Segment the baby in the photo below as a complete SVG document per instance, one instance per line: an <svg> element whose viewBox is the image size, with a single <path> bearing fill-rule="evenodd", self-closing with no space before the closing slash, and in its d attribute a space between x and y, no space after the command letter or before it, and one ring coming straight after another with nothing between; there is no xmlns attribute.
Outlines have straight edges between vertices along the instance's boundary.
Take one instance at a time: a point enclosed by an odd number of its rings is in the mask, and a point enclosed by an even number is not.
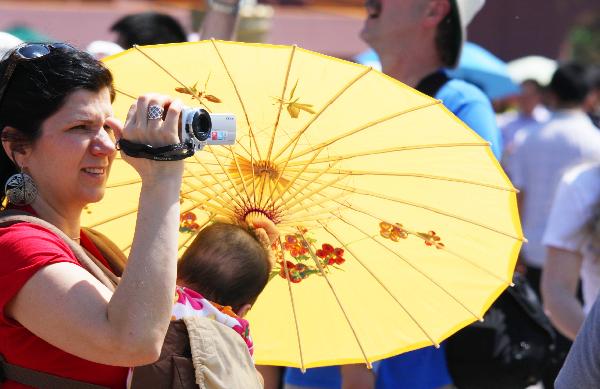
<svg viewBox="0 0 600 389"><path fill-rule="evenodd" d="M269 236L277 236L276 228L269 220L256 225L252 231L236 225L221 223L212 224L201 231L183 255L178 265L178 284L173 311L173 321L188 316L199 316L210 317L219 322L230 327L240 334L248 346L251 356L253 352L253 345L249 333L249 324L244 317L266 285L271 271L270 244Z"/></svg>
<svg viewBox="0 0 600 389"><path fill-rule="evenodd" d="M225 223L215 223L201 230L183 255L178 264L176 293L172 313L172 321L159 360L153 364L134 368L129 387L134 389L149 387L196 387L194 375L194 369L188 336L180 319L197 316L209 318L231 328L241 336L248 348L249 354L253 354L253 345L249 330L249 322L243 318L267 284L272 265L271 243L279 236L277 229L270 220L254 222L252 229ZM263 378L254 369L251 359L247 356L249 363L242 362L242 370L249 368L253 370L261 383ZM188 359L183 369L181 363L182 357ZM245 360L241 355L239 360ZM211 374L215 378L218 374Z"/></svg>

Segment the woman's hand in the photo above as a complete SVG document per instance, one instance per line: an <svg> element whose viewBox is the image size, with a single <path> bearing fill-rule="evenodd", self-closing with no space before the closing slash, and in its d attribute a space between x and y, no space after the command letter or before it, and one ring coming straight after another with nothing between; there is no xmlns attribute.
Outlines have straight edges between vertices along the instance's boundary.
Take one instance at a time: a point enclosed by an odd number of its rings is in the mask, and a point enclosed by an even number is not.
<svg viewBox="0 0 600 389"><path fill-rule="evenodd" d="M179 143L179 120L183 105L180 100L174 100L168 96L156 94L146 94L138 98L137 102L131 105L122 131L117 130L117 139L125 139L132 142L158 147ZM145 183L150 180L160 180L166 176L181 175L184 166L182 161L155 161L143 158L132 158L121 152L123 158L136 169ZM161 118L155 118L149 117L149 110L153 107L158 107L166 112Z"/></svg>

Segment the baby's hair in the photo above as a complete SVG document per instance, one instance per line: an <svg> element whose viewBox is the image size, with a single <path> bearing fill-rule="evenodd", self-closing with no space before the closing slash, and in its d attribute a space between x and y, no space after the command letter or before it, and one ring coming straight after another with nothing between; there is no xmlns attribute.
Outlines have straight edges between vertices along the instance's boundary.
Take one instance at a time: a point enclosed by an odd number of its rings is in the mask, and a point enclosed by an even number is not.
<svg viewBox="0 0 600 389"><path fill-rule="evenodd" d="M235 312L246 304L253 304L268 282L269 274L271 270L268 248L264 247L254 233L240 226L223 223L215 223L200 231L195 239L183 255L178 265L178 279L188 287L200 293L206 298L221 305L231 306Z"/></svg>

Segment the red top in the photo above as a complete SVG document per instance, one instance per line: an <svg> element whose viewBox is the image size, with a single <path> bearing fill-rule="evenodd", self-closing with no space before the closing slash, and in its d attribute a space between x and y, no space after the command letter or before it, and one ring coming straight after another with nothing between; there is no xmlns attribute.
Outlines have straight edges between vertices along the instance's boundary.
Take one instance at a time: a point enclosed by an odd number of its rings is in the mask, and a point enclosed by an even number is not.
<svg viewBox="0 0 600 389"><path fill-rule="evenodd" d="M33 334L17 322L5 316L4 307L18 292L27 281L41 268L48 265L63 262L69 262L81 266L67 244L51 232L37 225L23 222L0 228L0 352L9 363L59 376L108 387L122 389L126 387L128 368L103 365L87 361L67 353L51 345ZM81 236L81 245L110 268L108 264L94 245L82 231ZM28 388L30 387L8 381L0 385L4 389Z"/></svg>

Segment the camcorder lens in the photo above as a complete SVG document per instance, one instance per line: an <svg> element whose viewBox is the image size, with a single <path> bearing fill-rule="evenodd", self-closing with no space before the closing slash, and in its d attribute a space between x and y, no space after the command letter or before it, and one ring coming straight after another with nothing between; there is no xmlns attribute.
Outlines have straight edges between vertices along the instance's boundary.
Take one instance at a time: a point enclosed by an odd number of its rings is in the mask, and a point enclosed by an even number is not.
<svg viewBox="0 0 600 389"><path fill-rule="evenodd" d="M192 121L192 130L196 138L200 141L205 141L210 137L212 126L210 115L208 112L202 109L198 109L194 114Z"/></svg>

